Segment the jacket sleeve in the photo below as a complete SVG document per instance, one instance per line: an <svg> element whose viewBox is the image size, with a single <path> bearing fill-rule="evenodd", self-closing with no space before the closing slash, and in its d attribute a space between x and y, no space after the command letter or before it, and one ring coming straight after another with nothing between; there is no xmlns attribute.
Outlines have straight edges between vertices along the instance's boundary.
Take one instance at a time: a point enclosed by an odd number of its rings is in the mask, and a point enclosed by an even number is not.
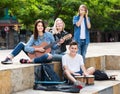
<svg viewBox="0 0 120 94"><path fill-rule="evenodd" d="M33 45L34 39L33 35L32 35L26 45L24 50L29 53L32 53L36 50L32 47Z"/></svg>
<svg viewBox="0 0 120 94"><path fill-rule="evenodd" d="M73 19L73 25L76 25L76 22L78 22L79 18L78 16L74 16Z"/></svg>
<svg viewBox="0 0 120 94"><path fill-rule="evenodd" d="M51 43L54 43L55 41L54 36L51 34L50 33L49 37L51 41ZM52 49L54 50L58 48L58 45L56 43L52 45Z"/></svg>

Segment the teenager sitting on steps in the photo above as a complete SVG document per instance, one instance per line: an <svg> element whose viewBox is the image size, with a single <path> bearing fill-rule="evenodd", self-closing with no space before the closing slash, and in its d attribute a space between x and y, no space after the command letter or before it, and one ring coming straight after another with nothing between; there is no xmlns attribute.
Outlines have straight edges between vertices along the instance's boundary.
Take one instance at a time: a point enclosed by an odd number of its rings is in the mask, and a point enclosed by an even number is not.
<svg viewBox="0 0 120 94"><path fill-rule="evenodd" d="M77 53L78 49L78 44L75 42L71 42L69 48L69 52L70 50L69 54L65 54L62 58L62 65L65 77L71 82L76 85L80 87L80 88L84 87L85 84L81 82L76 80L74 77L74 76L87 75L92 75L94 73L95 69L94 67L89 67L91 68L86 69L84 65L82 56L81 55Z"/></svg>

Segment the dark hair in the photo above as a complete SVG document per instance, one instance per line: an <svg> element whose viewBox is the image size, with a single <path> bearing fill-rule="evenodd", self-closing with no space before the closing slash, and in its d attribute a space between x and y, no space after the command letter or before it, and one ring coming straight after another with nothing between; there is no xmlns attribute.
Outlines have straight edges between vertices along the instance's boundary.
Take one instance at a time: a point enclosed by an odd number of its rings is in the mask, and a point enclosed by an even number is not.
<svg viewBox="0 0 120 94"><path fill-rule="evenodd" d="M70 46L75 45L77 45L78 47L78 43L74 41L73 40L70 44Z"/></svg>
<svg viewBox="0 0 120 94"><path fill-rule="evenodd" d="M42 19L38 19L37 21L36 19L34 30L34 39L37 39L38 37L38 32L37 27L38 23L42 23L44 30L43 28L43 33L45 33L45 24Z"/></svg>

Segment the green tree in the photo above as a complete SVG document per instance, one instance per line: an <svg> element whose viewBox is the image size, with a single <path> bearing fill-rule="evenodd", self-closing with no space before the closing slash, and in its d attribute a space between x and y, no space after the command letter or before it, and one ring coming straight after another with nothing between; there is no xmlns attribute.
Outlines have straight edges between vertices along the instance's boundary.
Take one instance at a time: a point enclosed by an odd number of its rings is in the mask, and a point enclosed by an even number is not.
<svg viewBox="0 0 120 94"><path fill-rule="evenodd" d="M120 29L120 16L119 18L120 12L120 0L1 0L0 3L0 9L8 7L11 14L11 15L16 16L20 23L26 28L32 29L34 22L36 19L41 18L47 22L49 26L53 26L54 20L58 17L60 17L65 21L66 25L66 29L70 30L70 32L73 32L73 28L72 21L74 15L77 15L77 12L80 4L86 4L89 10L89 15L91 19L92 27L91 31L98 31L102 32L107 31L119 31Z"/></svg>

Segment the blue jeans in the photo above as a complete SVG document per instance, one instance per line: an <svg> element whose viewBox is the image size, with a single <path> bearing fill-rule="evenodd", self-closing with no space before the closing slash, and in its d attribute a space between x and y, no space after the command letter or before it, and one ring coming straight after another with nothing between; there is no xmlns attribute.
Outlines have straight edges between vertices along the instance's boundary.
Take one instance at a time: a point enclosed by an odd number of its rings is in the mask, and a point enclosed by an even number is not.
<svg viewBox="0 0 120 94"><path fill-rule="evenodd" d="M83 73L82 69L80 67L80 71L74 73L78 73L82 75Z"/></svg>
<svg viewBox="0 0 120 94"><path fill-rule="evenodd" d="M83 73L83 72L81 68L80 67L80 71L74 73L79 73L81 76ZM72 74L73 77L77 75L74 75Z"/></svg>
<svg viewBox="0 0 120 94"><path fill-rule="evenodd" d="M27 55L27 52L25 52L24 47L25 47L25 43L21 42L17 44L17 45L11 53L12 56L14 57L20 53L22 51L24 51Z"/></svg>
<svg viewBox="0 0 120 94"><path fill-rule="evenodd" d="M45 54L39 57L34 58L33 61L35 63L48 63L52 61L52 59L47 59L49 55L47 54Z"/></svg>
<svg viewBox="0 0 120 94"><path fill-rule="evenodd" d="M83 57L83 61L85 61L85 57L87 50L88 44L85 43L85 39L81 39L81 41L82 42L78 43L78 53L82 55Z"/></svg>
<svg viewBox="0 0 120 94"><path fill-rule="evenodd" d="M22 51L24 51L26 54L27 56L27 52L24 50L25 44L22 42L18 43L18 44L11 53L11 55L15 57L17 55ZM51 58L50 60L46 59L48 58L48 54L44 54L43 56L34 58L33 61L35 63L43 63L43 62L47 63L51 61Z"/></svg>
<svg viewBox="0 0 120 94"><path fill-rule="evenodd" d="M65 53L64 51L63 53L57 54L53 54L52 56L52 60L55 61L62 61L62 57Z"/></svg>

